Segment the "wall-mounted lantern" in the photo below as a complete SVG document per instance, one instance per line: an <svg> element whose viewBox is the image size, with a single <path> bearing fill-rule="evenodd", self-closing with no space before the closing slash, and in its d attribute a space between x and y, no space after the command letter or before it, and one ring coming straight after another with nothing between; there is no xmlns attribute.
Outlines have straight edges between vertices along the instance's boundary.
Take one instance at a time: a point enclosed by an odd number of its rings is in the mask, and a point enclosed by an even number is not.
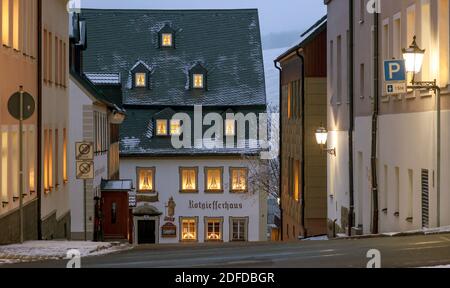
<svg viewBox="0 0 450 288"><path fill-rule="evenodd" d="M321 125L316 131L315 135L316 137L317 144L320 145L322 150L327 152L328 153L333 156L336 156L336 148L332 148L330 149L324 148L327 143L328 137L328 132L326 128L325 128Z"/></svg>

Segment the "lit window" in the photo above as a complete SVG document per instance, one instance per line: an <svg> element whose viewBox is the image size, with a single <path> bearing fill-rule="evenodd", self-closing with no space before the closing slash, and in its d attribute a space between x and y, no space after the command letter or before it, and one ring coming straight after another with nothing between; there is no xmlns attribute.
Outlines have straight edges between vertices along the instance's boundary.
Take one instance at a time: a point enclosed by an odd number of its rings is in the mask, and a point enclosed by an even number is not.
<svg viewBox="0 0 450 288"><path fill-rule="evenodd" d="M135 87L141 87L139 88L146 87L147 87L146 74L147 73L135 73Z"/></svg>
<svg viewBox="0 0 450 288"><path fill-rule="evenodd" d="M181 135L181 121L179 120L171 120L170 123L170 134L173 135L177 136Z"/></svg>
<svg viewBox="0 0 450 288"><path fill-rule="evenodd" d="M35 137L34 128L30 128L28 138L29 136L28 143L28 149L29 157L28 155L29 175L29 190L30 192L34 192L36 191L35 182L35 156L36 158L35 151Z"/></svg>
<svg viewBox="0 0 450 288"><path fill-rule="evenodd" d="M156 135L159 136L167 136L168 134L167 120L157 120L156 123Z"/></svg>
<svg viewBox="0 0 450 288"><path fill-rule="evenodd" d="M138 191L141 192L154 192L155 168L139 168L137 169L138 181Z"/></svg>
<svg viewBox="0 0 450 288"><path fill-rule="evenodd" d="M197 175L198 169L196 168L180 168L180 176L181 188L181 192L196 192L198 191L197 184Z"/></svg>
<svg viewBox="0 0 450 288"><path fill-rule="evenodd" d="M248 219L246 218L231 218L231 241L247 241Z"/></svg>
<svg viewBox="0 0 450 288"><path fill-rule="evenodd" d="M235 128L235 120L231 119L227 119L225 122L225 130L226 136L235 136L236 133Z"/></svg>
<svg viewBox="0 0 450 288"><path fill-rule="evenodd" d="M182 241L196 241L197 239L197 222L196 218L181 218L181 233Z"/></svg>
<svg viewBox="0 0 450 288"><path fill-rule="evenodd" d="M19 33L20 29L19 25L20 21L19 16L20 13L19 0L14 0L13 3L13 48L16 50L20 50L19 43Z"/></svg>
<svg viewBox="0 0 450 288"><path fill-rule="evenodd" d="M206 241L222 241L222 226L223 220L219 218L207 218L206 223Z"/></svg>
<svg viewBox="0 0 450 288"><path fill-rule="evenodd" d="M12 186L11 186L14 197L19 197L19 165L18 161L11 161L11 174L10 178ZM14 131L12 132L11 133L11 155L12 159L19 159L19 133L18 131Z"/></svg>
<svg viewBox="0 0 450 288"><path fill-rule="evenodd" d="M300 162L299 160L295 160L294 165L294 198L296 202L300 201Z"/></svg>
<svg viewBox="0 0 450 288"><path fill-rule="evenodd" d="M172 47L172 42L173 44L172 38L172 34L170 33L163 33L162 36L162 46L165 47Z"/></svg>
<svg viewBox="0 0 450 288"><path fill-rule="evenodd" d="M9 46L9 26L10 22L9 18L10 14L9 13L9 0L2 0L2 41L4 45Z"/></svg>
<svg viewBox="0 0 450 288"><path fill-rule="evenodd" d="M2 202L7 202L8 198L8 181L9 177L8 172L8 132L6 131L2 131L1 134L1 188L1 197Z"/></svg>
<svg viewBox="0 0 450 288"><path fill-rule="evenodd" d="M223 169L221 168L205 168L205 177L206 181L205 186L206 184L205 190L209 192L219 192L223 191L222 185L222 181Z"/></svg>
<svg viewBox="0 0 450 288"><path fill-rule="evenodd" d="M232 168L230 169L231 183L231 191L234 192L247 192L247 190L248 184L247 186L248 178L248 170L245 168Z"/></svg>
<svg viewBox="0 0 450 288"><path fill-rule="evenodd" d="M63 131L63 182L66 184L68 181L67 161L67 129L64 128Z"/></svg>
<svg viewBox="0 0 450 288"><path fill-rule="evenodd" d="M193 87L197 89L200 88L204 88L204 75L202 74L194 74L193 77Z"/></svg>

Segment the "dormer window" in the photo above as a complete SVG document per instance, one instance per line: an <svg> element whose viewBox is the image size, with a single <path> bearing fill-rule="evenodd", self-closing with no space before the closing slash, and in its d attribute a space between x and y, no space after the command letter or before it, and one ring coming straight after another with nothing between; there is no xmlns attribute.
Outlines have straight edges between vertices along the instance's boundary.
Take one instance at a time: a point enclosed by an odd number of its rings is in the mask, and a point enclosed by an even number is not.
<svg viewBox="0 0 450 288"><path fill-rule="evenodd" d="M136 73L135 76L135 86L139 88L143 88L147 87L147 77L146 73Z"/></svg>
<svg viewBox="0 0 450 288"><path fill-rule="evenodd" d="M207 88L207 70L199 63L192 68L191 69L189 73L190 77L190 88L196 90L206 90Z"/></svg>
<svg viewBox="0 0 450 288"><path fill-rule="evenodd" d="M131 70L132 82L132 88L146 88L150 89L150 83L151 68L147 64L142 61L138 61Z"/></svg>
<svg viewBox="0 0 450 288"><path fill-rule="evenodd" d="M167 136L168 134L168 121L164 119L160 119L156 120L156 135L159 136Z"/></svg>
<svg viewBox="0 0 450 288"><path fill-rule="evenodd" d="M175 48L175 30L168 25L165 25L159 32L159 44L160 48Z"/></svg>

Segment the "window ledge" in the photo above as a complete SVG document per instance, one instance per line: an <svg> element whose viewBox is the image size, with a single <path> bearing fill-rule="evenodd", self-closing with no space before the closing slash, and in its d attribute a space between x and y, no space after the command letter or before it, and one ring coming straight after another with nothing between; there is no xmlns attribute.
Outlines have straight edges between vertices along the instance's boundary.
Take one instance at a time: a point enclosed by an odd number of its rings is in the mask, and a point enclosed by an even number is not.
<svg viewBox="0 0 450 288"><path fill-rule="evenodd" d="M4 201L2 201L2 207L5 208L9 203L10 202Z"/></svg>
<svg viewBox="0 0 450 288"><path fill-rule="evenodd" d="M383 211L382 212L385 214L387 214L388 210L389 209L385 208L381 210Z"/></svg>
<svg viewBox="0 0 450 288"><path fill-rule="evenodd" d="M413 223L413 217L409 217L404 220L408 221L406 222Z"/></svg>
<svg viewBox="0 0 450 288"><path fill-rule="evenodd" d="M393 215L396 217L399 217L400 215L400 213L399 212L395 212Z"/></svg>
<svg viewBox="0 0 450 288"><path fill-rule="evenodd" d="M197 190L180 190L180 193L183 194L197 194L200 192Z"/></svg>

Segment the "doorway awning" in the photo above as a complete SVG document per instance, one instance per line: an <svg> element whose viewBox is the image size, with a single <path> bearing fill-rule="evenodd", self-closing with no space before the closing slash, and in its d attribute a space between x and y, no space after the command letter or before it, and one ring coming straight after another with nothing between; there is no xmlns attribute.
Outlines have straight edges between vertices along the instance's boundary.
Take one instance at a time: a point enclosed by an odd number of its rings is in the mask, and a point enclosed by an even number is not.
<svg viewBox="0 0 450 288"><path fill-rule="evenodd" d="M109 191L120 192L122 191L127 192L131 191L134 189L132 180L106 180L102 179L101 184L101 190L105 192Z"/></svg>
<svg viewBox="0 0 450 288"><path fill-rule="evenodd" d="M158 216L162 215L162 211L161 213L157 208L146 203L144 205L134 208L132 213L134 217L135 216Z"/></svg>

